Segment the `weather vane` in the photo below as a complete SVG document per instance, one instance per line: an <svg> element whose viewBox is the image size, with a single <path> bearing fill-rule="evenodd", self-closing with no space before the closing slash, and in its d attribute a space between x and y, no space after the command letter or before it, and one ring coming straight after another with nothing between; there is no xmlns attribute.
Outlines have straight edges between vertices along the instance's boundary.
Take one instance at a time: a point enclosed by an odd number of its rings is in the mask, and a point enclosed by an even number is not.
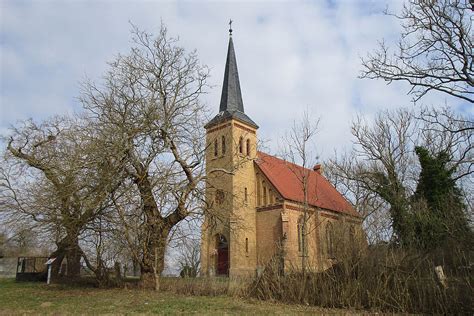
<svg viewBox="0 0 474 316"><path fill-rule="evenodd" d="M230 18L229 23L229 35L232 36L232 24L233 22Z"/></svg>

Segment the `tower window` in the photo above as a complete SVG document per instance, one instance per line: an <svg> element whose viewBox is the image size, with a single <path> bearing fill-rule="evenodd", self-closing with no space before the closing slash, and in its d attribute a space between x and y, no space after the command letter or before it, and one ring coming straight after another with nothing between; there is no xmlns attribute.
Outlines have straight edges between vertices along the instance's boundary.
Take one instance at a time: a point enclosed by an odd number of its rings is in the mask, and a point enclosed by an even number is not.
<svg viewBox="0 0 474 316"><path fill-rule="evenodd" d="M221 141L222 151L222 155L225 155L226 151L226 143L225 136L222 136Z"/></svg>
<svg viewBox="0 0 474 316"><path fill-rule="evenodd" d="M248 237L247 239L246 237L245 242L245 250L247 254L249 251Z"/></svg>
<svg viewBox="0 0 474 316"><path fill-rule="evenodd" d="M243 154L243 137L240 137L239 142L239 153L242 154Z"/></svg>
<svg viewBox="0 0 474 316"><path fill-rule="evenodd" d="M214 156L217 157L218 155L218 142L216 138L214 141Z"/></svg>
<svg viewBox="0 0 474 316"><path fill-rule="evenodd" d="M244 189L244 200L247 204L248 200L248 191L246 187Z"/></svg>
<svg viewBox="0 0 474 316"><path fill-rule="evenodd" d="M250 151L250 141L248 138L246 141L246 152L247 156L250 156L251 152Z"/></svg>

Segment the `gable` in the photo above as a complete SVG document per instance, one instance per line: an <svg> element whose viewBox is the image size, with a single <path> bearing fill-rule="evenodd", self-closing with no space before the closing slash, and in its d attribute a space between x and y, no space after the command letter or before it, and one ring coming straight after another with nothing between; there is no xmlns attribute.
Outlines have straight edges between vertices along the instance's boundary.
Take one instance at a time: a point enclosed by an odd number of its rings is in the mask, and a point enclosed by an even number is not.
<svg viewBox="0 0 474 316"><path fill-rule="evenodd" d="M302 175L306 174L308 178L308 183L307 187L308 193L308 202L311 206L359 217L361 216L354 210L352 206L337 190L326 178L319 173L314 171L261 152L257 152L257 157L256 164L261 171L281 195L285 199L297 202L304 203L304 195L302 181Z"/></svg>

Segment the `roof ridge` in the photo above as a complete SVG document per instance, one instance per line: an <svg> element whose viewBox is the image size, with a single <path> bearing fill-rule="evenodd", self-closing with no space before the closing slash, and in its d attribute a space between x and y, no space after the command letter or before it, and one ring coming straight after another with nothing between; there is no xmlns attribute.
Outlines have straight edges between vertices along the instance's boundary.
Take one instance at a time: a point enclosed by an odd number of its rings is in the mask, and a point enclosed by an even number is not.
<svg viewBox="0 0 474 316"><path fill-rule="evenodd" d="M290 161L288 161L282 158L269 154L259 151L257 151L257 155L260 153L265 155L279 160L288 164L294 165L296 167L303 169L305 169L311 172L315 172L322 176L325 178L323 175L317 172L310 168L307 168Z"/></svg>

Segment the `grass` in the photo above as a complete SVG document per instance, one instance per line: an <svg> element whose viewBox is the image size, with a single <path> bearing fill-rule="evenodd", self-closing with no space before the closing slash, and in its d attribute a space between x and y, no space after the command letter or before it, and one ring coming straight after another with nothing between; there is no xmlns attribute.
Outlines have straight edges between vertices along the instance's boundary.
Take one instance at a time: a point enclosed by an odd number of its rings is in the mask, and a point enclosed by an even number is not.
<svg viewBox="0 0 474 316"><path fill-rule="evenodd" d="M47 285L43 283L18 283L11 279L0 279L0 315L23 314L129 314L133 313L148 314L173 314L228 315L254 315L275 314L279 315L298 314L323 314L339 312L347 313L347 311L325 309L313 307L296 305L288 305L250 300L236 297L222 296L189 296L177 294L168 291L158 292L146 291L135 289L100 289L91 287L64 285Z"/></svg>

